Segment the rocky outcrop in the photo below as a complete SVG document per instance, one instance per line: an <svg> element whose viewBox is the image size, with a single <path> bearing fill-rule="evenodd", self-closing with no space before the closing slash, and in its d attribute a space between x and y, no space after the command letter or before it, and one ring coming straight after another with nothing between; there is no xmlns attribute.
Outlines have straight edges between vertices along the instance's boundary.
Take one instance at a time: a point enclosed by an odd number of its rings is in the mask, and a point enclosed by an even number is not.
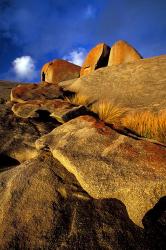
<svg viewBox="0 0 166 250"><path fill-rule="evenodd" d="M153 207L160 198L166 194L166 171L165 167L166 163L166 148L155 145L149 142L141 141L137 141L129 137L119 134L106 126L102 123L89 116L85 116L83 117L77 118L55 129L49 134L40 138L36 143L37 149L49 148L55 158L59 160L68 171L75 175L84 190L89 193L89 195L97 199L106 198L115 198L121 201L126 205L129 216L137 225L141 225L142 218L147 211Z"/></svg>
<svg viewBox="0 0 166 250"><path fill-rule="evenodd" d="M17 103L13 105L12 110L15 114L17 116L24 118L30 118L39 117L42 112L43 112L44 115L44 112L48 115L52 113L54 113L54 116L60 119L61 119L61 117L74 107L71 103L64 101L60 99L57 99L53 100L36 100L28 101L24 103Z"/></svg>
<svg viewBox="0 0 166 250"><path fill-rule="evenodd" d="M0 109L0 162L0 166L4 166L5 168L9 166L15 165L35 157L39 154L38 153L35 147L35 141L42 135L47 133L57 126L56 119L54 122L46 117L45 116L43 120L42 114L39 118L29 120L20 118L15 116L11 110L10 106L4 105Z"/></svg>
<svg viewBox="0 0 166 250"><path fill-rule="evenodd" d="M6 101L10 99L10 97L11 89L17 86L18 84L18 82L7 81L1 80L0 81L0 91L1 89L0 94L0 98L2 103L3 102L2 100Z"/></svg>
<svg viewBox="0 0 166 250"><path fill-rule="evenodd" d="M45 117L45 119L50 119L51 121L51 117L55 118L58 122L63 123L68 121L78 116L83 115L89 114L93 113L89 111L84 105L76 106L69 102L59 99L55 99L57 100L36 100L28 101L24 103L16 103L12 106L12 110L16 116L23 118L38 118Z"/></svg>
<svg viewBox="0 0 166 250"><path fill-rule="evenodd" d="M56 84L62 81L72 79L79 77L80 73L80 68L79 66L72 63L68 62L64 60L56 60L49 62L44 65L41 71L41 81L45 81L49 83L53 83Z"/></svg>
<svg viewBox="0 0 166 250"><path fill-rule="evenodd" d="M119 105L122 107L136 108L138 109L147 108L150 110L158 111L166 108L166 101L165 97L166 89L166 55L140 60L136 62L132 62L124 64L108 67L103 68L93 72L85 77L83 77L72 82L63 82L58 85L64 89L62 90L74 92L79 95L87 97L90 101L94 100L98 101L103 100L109 100L111 104Z"/></svg>
<svg viewBox="0 0 166 250"><path fill-rule="evenodd" d="M132 222L129 218L125 207L122 202L115 199L96 200L90 197L80 186L72 174L65 170L62 165L48 154L43 154L37 158L27 162L6 172L1 173L0 178L0 245L2 250L11 249L97 249L148 249L145 242L143 231Z"/></svg>
<svg viewBox="0 0 166 250"><path fill-rule="evenodd" d="M103 43L96 45L88 54L84 62L83 63L82 68L81 66L80 76L84 76L87 75L97 69L103 67L107 66L108 62L109 55L110 49L111 48L107 45Z"/></svg>
<svg viewBox="0 0 166 250"><path fill-rule="evenodd" d="M108 64L109 48L102 44L96 50L96 58L91 51L87 58L88 63L81 79L73 80L57 83L60 79L68 79L71 66L62 60L56 63L55 71L50 64L45 65L42 76L44 81L46 75L52 79L50 83L44 82L37 84L14 85L11 95L11 102L7 96L11 86L0 81L0 184L0 249L4 250L13 249L111 249L125 249L148 250L165 249L166 173L166 143L165 139L166 123L166 103L165 99L166 85L166 56L162 56L125 63L127 59L135 60L133 49L123 43L120 47L118 42L112 50L114 63L124 62L119 65L114 65L100 69ZM53 75L59 69L59 75ZM71 79L76 71L72 71Z"/></svg>
<svg viewBox="0 0 166 250"><path fill-rule="evenodd" d="M133 47L126 42L122 40L118 40L111 48L111 49L108 62L108 66L119 65L119 64L131 62L140 60L142 57Z"/></svg>
<svg viewBox="0 0 166 250"><path fill-rule="evenodd" d="M37 84L25 84L19 85L13 88L12 87L10 98L11 96L11 101L14 102L23 103L29 100L37 100L54 99L62 96L62 93L59 88L58 85L54 85L44 82L43 83Z"/></svg>

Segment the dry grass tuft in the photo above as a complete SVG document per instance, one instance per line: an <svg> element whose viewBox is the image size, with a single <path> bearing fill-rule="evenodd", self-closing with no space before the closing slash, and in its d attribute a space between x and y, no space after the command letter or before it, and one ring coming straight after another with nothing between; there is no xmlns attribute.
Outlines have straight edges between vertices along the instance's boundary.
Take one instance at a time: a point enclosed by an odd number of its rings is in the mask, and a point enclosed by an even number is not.
<svg viewBox="0 0 166 250"><path fill-rule="evenodd" d="M80 95L76 95L78 94L74 95L73 97L65 97L65 101L66 101L74 105L84 105L85 106L89 104L89 100L86 96Z"/></svg>
<svg viewBox="0 0 166 250"><path fill-rule="evenodd" d="M100 119L109 124L113 124L118 122L119 123L123 115L126 113L127 109L113 104L108 101L102 100L104 101L99 101L98 103L94 103L92 106L91 110L95 113L97 113Z"/></svg>
<svg viewBox="0 0 166 250"><path fill-rule="evenodd" d="M122 120L122 124L126 127L136 132L141 136L153 139L164 142L166 142L166 110L164 111L162 111L156 114L149 111L139 111L130 113L125 116Z"/></svg>
<svg viewBox="0 0 166 250"><path fill-rule="evenodd" d="M155 113L148 111L132 111L131 113L131 109L121 107L112 103L108 100L101 100L101 101L93 103L91 106L90 110L97 114L98 114L99 118L105 122L105 123L112 124L117 124L132 130L142 137L144 137L157 140L165 143L166 141L166 110L160 111L159 113ZM90 103L89 99L85 96L81 95L74 95L74 96L70 98L66 97L65 100L68 102L72 103L74 105L82 105L86 106Z"/></svg>

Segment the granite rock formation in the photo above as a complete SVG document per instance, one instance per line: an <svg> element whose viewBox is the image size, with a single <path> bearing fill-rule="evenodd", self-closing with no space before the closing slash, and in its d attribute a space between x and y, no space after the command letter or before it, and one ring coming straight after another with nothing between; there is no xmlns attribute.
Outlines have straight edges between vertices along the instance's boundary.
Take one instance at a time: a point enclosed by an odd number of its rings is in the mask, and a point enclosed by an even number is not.
<svg viewBox="0 0 166 250"><path fill-rule="evenodd" d="M107 66L109 57L110 47L107 45L103 43L97 45L93 49L91 49L84 61L82 67L81 66L80 76L85 76L97 69L103 67Z"/></svg>
<svg viewBox="0 0 166 250"><path fill-rule="evenodd" d="M62 92L60 90L59 86L55 84L50 84L46 82L43 82L39 84L26 84L18 85L14 88L12 88L11 93L11 101L14 102L19 103L23 103L30 100L42 100L49 99L47 100L58 98L62 96Z"/></svg>
<svg viewBox="0 0 166 250"><path fill-rule="evenodd" d="M2 250L11 249L104 249L144 249L148 249L143 230L134 224L129 218L125 207L123 203L115 199L110 199L96 200L90 197L81 187L72 174L65 170L62 165L49 154L42 153L38 158L26 162L8 171L1 173L0 178L0 197L1 201L0 206L0 245Z"/></svg>
<svg viewBox="0 0 166 250"><path fill-rule="evenodd" d="M89 116L81 116L55 129L49 134L42 137L35 142L38 149L49 148L55 158L59 160L65 168L75 176L85 191L89 193L89 195L97 199L106 198L115 198L122 201L126 206L129 216L136 225L141 225L142 218L147 211L154 206L159 199L166 194L166 171L165 167L166 161L166 148L155 145L149 142L141 141L136 141L132 138L119 134L95 119Z"/></svg>
<svg viewBox="0 0 166 250"><path fill-rule="evenodd" d="M105 99L116 105L117 104L122 107L126 107L130 108L139 109L147 108L151 110L158 111L166 108L166 101L165 97L166 89L166 55L156 57L140 60L136 62L125 63L120 65L111 66L99 69L84 77L71 81L65 81L58 84L65 91L70 91L82 96L85 96L91 100L99 101Z"/></svg>
<svg viewBox="0 0 166 250"><path fill-rule="evenodd" d="M41 81L46 81L44 82L52 83L56 84L62 81L71 79L79 77L80 73L80 68L79 66L72 63L68 62L64 60L56 60L49 62L44 65L41 71Z"/></svg>
<svg viewBox="0 0 166 250"><path fill-rule="evenodd" d="M126 42L122 40L118 41L111 47L111 49L108 62L108 66L119 65L119 64L131 62L140 60L142 57L133 47Z"/></svg>
<svg viewBox="0 0 166 250"><path fill-rule="evenodd" d="M165 249L166 205L166 169L166 143L148 138L151 129L158 130L158 123L148 123L155 125L148 127L145 137L128 127L127 122L125 128L122 122L129 114L135 117L135 112L143 110L157 114L166 111L165 95L166 91L166 56L162 56L130 62L98 69L94 65L103 66L99 58L101 54L96 52L92 61L92 72L76 80L73 79L74 75L62 74L71 70L67 65L59 64L59 75L48 83L44 81L38 84L19 84L0 81L0 187L0 249L4 250L15 249L78 249L111 249L115 250L124 249L148 250ZM166 120L163 115L159 125L162 137L165 138L166 126ZM120 62L126 62L126 50L130 59L133 50L124 49ZM138 121L139 127L148 122L145 118ZM11 92L11 100L8 99L12 83L14 87ZM114 61L119 61L115 48ZM58 82L65 79L71 79L64 82ZM53 69L48 77L52 77ZM80 69L76 68L77 75Z"/></svg>

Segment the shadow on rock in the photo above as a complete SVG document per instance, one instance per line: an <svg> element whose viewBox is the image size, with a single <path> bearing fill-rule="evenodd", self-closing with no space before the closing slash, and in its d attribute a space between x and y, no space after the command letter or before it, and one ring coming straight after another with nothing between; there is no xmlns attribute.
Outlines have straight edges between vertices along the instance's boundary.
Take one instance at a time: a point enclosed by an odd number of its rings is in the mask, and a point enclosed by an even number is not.
<svg viewBox="0 0 166 250"><path fill-rule="evenodd" d="M151 245L151 249L166 249L166 196L163 196L154 207L146 213L142 221L144 226L145 230L146 237L148 241Z"/></svg>

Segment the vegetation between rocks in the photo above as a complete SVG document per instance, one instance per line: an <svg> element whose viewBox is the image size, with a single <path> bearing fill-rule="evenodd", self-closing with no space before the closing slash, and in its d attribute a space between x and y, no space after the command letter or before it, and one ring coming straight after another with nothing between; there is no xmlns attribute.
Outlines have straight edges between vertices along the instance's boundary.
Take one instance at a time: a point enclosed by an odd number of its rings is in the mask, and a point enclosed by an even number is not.
<svg viewBox="0 0 166 250"><path fill-rule="evenodd" d="M149 111L143 111L131 113L127 114L123 119L122 117L122 124L126 127L136 132L141 136L158 140L159 141L166 142L166 110L158 113L154 113Z"/></svg>
<svg viewBox="0 0 166 250"><path fill-rule="evenodd" d="M136 133L142 137L144 137L157 140L165 143L166 141L166 110L161 111L158 113L154 113L150 111L146 110L147 111L132 111L128 108L125 108L118 105L112 103L108 100L102 100L98 102L94 102L90 107L90 110L98 115L100 119L109 124L115 124L120 125L129 129ZM89 104L89 100L86 96L80 95L75 95L70 98L66 96L65 100L75 105L85 105L85 106Z"/></svg>
<svg viewBox="0 0 166 250"><path fill-rule="evenodd" d="M89 104L89 100L86 96L82 95L74 95L71 97L65 97L65 101L66 101L74 105L85 105L85 106Z"/></svg>

